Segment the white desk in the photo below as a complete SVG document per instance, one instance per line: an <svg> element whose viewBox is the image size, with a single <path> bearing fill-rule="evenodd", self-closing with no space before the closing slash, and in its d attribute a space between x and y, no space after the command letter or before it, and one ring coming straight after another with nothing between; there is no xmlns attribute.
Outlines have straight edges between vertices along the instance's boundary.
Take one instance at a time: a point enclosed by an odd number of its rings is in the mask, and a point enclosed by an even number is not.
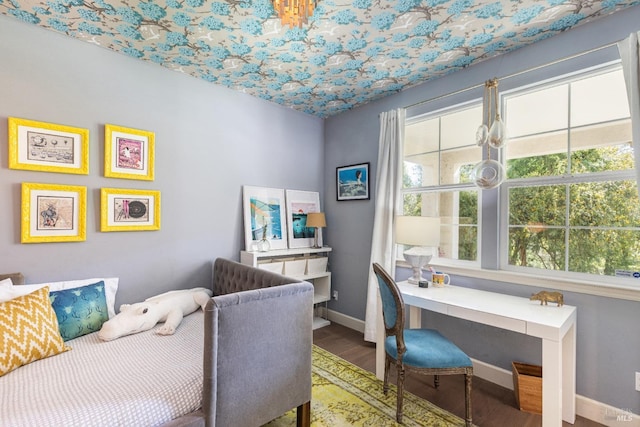
<svg viewBox="0 0 640 427"><path fill-rule="evenodd" d="M542 418L544 427L561 427L563 419L571 424L575 422L576 311L574 306L557 307L555 302L543 307L539 302L519 297L467 288L451 286L440 288L421 288L407 282L398 283L404 301L409 310L409 327L416 328L421 327L421 309L424 309L540 338L542 339L542 355L543 377L542 382L543 410ZM377 376L381 379L384 369L384 327L378 321L377 360L376 369Z"/></svg>

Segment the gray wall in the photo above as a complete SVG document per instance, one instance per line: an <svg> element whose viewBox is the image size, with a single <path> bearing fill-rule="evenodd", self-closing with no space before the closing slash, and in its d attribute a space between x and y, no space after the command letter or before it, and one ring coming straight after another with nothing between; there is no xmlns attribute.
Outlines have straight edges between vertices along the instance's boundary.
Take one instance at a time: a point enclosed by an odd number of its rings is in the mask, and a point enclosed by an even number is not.
<svg viewBox="0 0 640 427"><path fill-rule="evenodd" d="M375 200L342 202L335 201L335 167L362 162L371 162L371 176L375 178L379 133L379 114L384 111L404 107L481 84L489 78L509 75L615 42L640 29L640 5L625 11L582 26L494 60L490 60L325 120L325 208L327 216L326 240L334 249L331 262L333 288L339 291L340 299L330 303L330 309L361 320L365 317L366 293ZM634 387L634 371L640 371L640 334L636 333L640 320L640 303L565 292L565 301L578 307L577 376L577 391L580 395L640 414L640 401ZM429 314L426 320L441 329L469 352L472 357L509 370L511 361L517 360L541 364L540 340L465 321ZM454 276L457 284L527 297L533 290L529 287ZM558 66L540 70L541 74L556 72L567 66L580 68L594 61L618 59L617 49L612 47ZM484 253L494 252L481 263L487 268L497 265L494 248L483 248ZM500 82L501 91L516 86L523 81L519 77ZM460 95L458 99L483 96L481 90ZM405 269L398 269L397 277L402 280L410 275ZM497 212L494 196L493 205L482 213ZM486 229L496 231L495 223L488 222ZM417 112L426 106L410 108L409 114ZM372 180L372 195L375 195L375 179ZM434 108L442 105L436 102L427 107Z"/></svg>
<svg viewBox="0 0 640 427"><path fill-rule="evenodd" d="M121 277L116 303L134 302L169 289L206 286L211 282L211 260L221 256L239 260L239 251L244 248L241 185L250 185L316 191L322 191L323 125L322 120L188 76L0 15L0 207L0 271L22 271L29 283L108 276ZM8 169L7 152L7 117L16 117L86 128L90 130L90 174L83 175L37 172ZM87 186L87 237L86 242L20 244L21 182ZM153 182L104 178L104 123L154 131L156 138L156 176ZM99 232L100 206L99 194L102 187L160 190L162 198L161 231Z"/></svg>

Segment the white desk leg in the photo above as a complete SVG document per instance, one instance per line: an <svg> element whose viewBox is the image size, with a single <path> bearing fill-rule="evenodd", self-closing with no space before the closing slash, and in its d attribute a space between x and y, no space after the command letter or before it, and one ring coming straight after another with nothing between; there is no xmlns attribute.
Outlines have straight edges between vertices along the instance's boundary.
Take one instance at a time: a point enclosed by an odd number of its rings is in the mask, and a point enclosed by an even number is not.
<svg viewBox="0 0 640 427"><path fill-rule="evenodd" d="M564 421L574 424L576 415L576 326L575 321L563 337L562 345L563 367L562 366L563 384L563 396L562 417Z"/></svg>
<svg viewBox="0 0 640 427"><path fill-rule="evenodd" d="M422 309L418 307L412 306L408 306L409 308L409 328L420 328L421 326L421 317Z"/></svg>
<svg viewBox="0 0 640 427"><path fill-rule="evenodd" d="M562 392L563 378L562 373L563 369L562 356L562 343L546 339L542 339L542 365L543 369L542 388L542 427L562 427L562 409L563 399Z"/></svg>

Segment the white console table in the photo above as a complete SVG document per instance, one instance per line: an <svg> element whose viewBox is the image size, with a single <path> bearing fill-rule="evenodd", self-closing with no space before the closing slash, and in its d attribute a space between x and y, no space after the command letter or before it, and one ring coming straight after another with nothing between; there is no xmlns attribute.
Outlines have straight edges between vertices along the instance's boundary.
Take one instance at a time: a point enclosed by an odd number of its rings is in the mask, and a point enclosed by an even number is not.
<svg viewBox="0 0 640 427"><path fill-rule="evenodd" d="M562 427L562 419L572 424L575 420L576 394L575 389L576 355L576 308L572 306L557 307L554 302L545 307L538 302L525 298L461 287L452 286L423 288L407 282L398 283L404 301L409 310L409 327L416 328L421 327L421 310L424 309L459 318L540 338L542 342L542 362L543 370L542 387L543 427ZM378 328L376 375L381 379L384 371L384 328Z"/></svg>

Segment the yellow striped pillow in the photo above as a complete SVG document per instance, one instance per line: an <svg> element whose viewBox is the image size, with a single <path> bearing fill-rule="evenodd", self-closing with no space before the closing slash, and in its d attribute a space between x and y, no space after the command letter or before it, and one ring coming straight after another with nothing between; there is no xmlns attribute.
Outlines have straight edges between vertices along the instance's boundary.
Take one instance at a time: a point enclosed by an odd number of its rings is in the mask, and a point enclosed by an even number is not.
<svg viewBox="0 0 640 427"><path fill-rule="evenodd" d="M44 287L32 293L0 304L0 377L17 368L28 363L64 352L70 349L66 346L60 334L56 315L51 305L48 287Z"/></svg>

